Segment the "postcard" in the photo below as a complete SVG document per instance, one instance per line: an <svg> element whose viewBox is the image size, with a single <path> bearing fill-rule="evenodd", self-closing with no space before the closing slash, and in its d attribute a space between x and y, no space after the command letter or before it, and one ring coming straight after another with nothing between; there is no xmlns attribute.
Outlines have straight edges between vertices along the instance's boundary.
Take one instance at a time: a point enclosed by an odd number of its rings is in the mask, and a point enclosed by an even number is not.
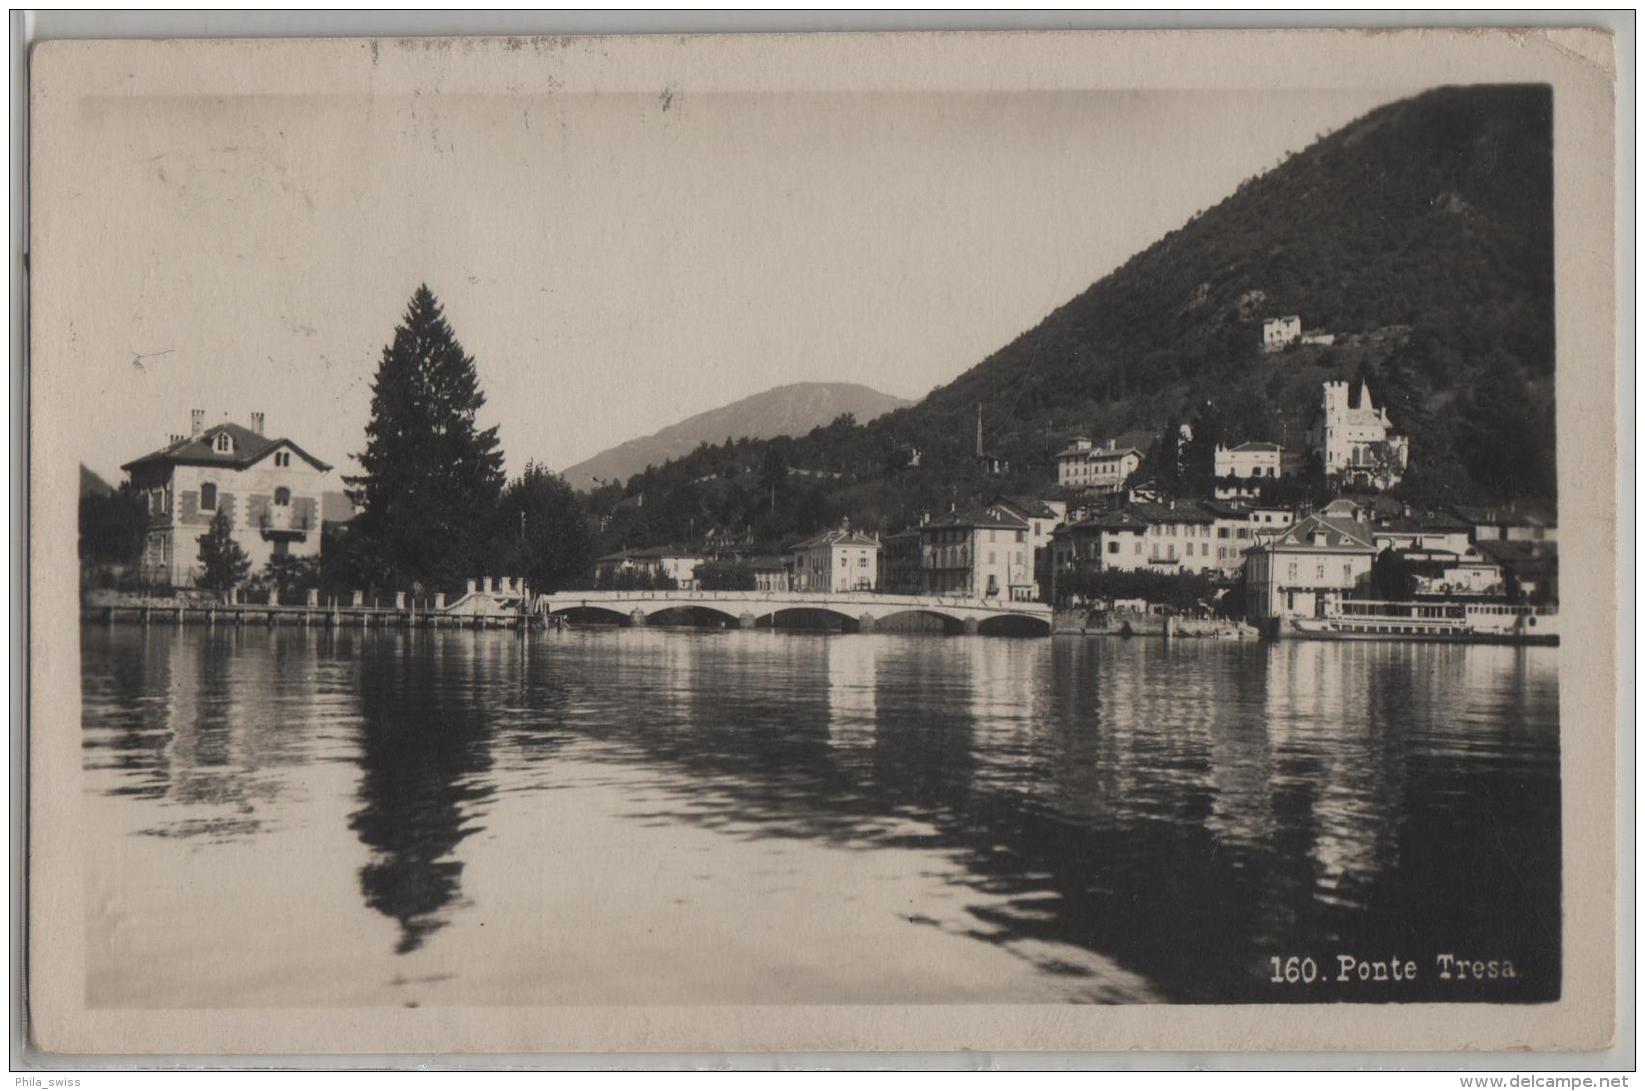
<svg viewBox="0 0 1645 1091"><path fill-rule="evenodd" d="M1551 30L1118 32L43 42L31 55L28 1020L33 1047L55 1055L907 1050L1602 1050L1615 1035L1618 769L1616 63L1606 32Z"/></svg>

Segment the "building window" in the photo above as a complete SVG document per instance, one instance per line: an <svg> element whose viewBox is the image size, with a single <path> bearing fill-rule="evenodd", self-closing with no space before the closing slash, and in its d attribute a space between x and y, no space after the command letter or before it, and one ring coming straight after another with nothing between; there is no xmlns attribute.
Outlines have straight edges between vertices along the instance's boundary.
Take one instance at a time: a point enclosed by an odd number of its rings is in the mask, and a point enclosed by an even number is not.
<svg viewBox="0 0 1645 1091"><path fill-rule="evenodd" d="M200 495L200 510L205 511L215 511L217 507L217 487L213 482L202 483Z"/></svg>
<svg viewBox="0 0 1645 1091"><path fill-rule="evenodd" d="M1120 544L1118 541L1108 542L1108 552L1111 554L1117 554L1120 550Z"/></svg>
<svg viewBox="0 0 1645 1091"><path fill-rule="evenodd" d="M290 453L283 451L275 453L274 460L276 467L290 467Z"/></svg>
<svg viewBox="0 0 1645 1091"><path fill-rule="evenodd" d="M233 441L231 436L226 432L220 432L215 439L215 451L222 453L227 453L232 451L233 447Z"/></svg>
<svg viewBox="0 0 1645 1091"><path fill-rule="evenodd" d="M285 507L289 505L291 496L289 488L282 486L276 488L274 493L273 502L275 506Z"/></svg>

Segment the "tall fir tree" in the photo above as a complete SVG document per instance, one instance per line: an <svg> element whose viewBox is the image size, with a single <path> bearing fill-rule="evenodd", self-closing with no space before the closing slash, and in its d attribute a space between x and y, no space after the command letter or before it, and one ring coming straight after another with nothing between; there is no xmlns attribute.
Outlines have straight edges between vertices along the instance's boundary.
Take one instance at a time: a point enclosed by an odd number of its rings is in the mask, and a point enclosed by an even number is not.
<svg viewBox="0 0 1645 1091"><path fill-rule="evenodd" d="M467 355L451 330L432 291L420 284L382 357L374 382L366 450L357 456L365 473L346 479L352 498L361 506L356 557L368 575L387 588L451 587L468 575L478 575L490 552L488 539L505 479L497 428L478 429L475 416L485 403L472 357Z"/></svg>

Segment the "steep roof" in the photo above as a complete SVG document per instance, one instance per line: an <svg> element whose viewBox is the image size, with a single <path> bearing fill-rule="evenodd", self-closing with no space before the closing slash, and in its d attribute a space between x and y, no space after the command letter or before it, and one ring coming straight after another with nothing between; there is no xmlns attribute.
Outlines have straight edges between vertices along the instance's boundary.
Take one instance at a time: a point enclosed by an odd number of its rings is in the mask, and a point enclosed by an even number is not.
<svg viewBox="0 0 1645 1091"><path fill-rule="evenodd" d="M839 546L852 547L878 547L878 541L856 530L837 528L805 540L790 548L792 552L826 546L833 547Z"/></svg>
<svg viewBox="0 0 1645 1091"><path fill-rule="evenodd" d="M1288 528L1270 544L1258 548L1271 549L1294 548L1363 551L1375 551L1369 528L1355 520L1316 513L1303 518ZM1323 536L1324 541L1316 545L1314 539L1317 534Z"/></svg>
<svg viewBox="0 0 1645 1091"><path fill-rule="evenodd" d="M1031 497L1011 496L1000 496L991 502L991 506L1005 507L1013 513L1026 518L1057 518L1056 512L1040 500Z"/></svg>
<svg viewBox="0 0 1645 1091"><path fill-rule="evenodd" d="M1138 501L1128 505L1126 510L1138 517L1151 523L1170 524L1195 524L1210 523L1214 521L1213 514L1197 504L1191 502L1179 503L1174 506L1163 503Z"/></svg>
<svg viewBox="0 0 1645 1091"><path fill-rule="evenodd" d="M153 464L219 466L236 469L249 467L282 446L287 446L321 472L329 471L332 467L311 455L289 439L267 437L235 423L225 422L206 429L197 435L187 437L123 465L121 469L129 472L136 467ZM216 438L226 433L233 443L230 452L221 452L216 449Z"/></svg>
<svg viewBox="0 0 1645 1091"><path fill-rule="evenodd" d="M1009 529L1016 530L1026 530L1028 526L1026 521L1008 512L974 510L949 513L933 518L928 525L933 527Z"/></svg>
<svg viewBox="0 0 1645 1091"><path fill-rule="evenodd" d="M1061 535L1064 531L1073 532L1084 530L1120 530L1143 531L1151 524L1147 521L1130 512L1121 510L1101 513L1058 529L1055 534Z"/></svg>

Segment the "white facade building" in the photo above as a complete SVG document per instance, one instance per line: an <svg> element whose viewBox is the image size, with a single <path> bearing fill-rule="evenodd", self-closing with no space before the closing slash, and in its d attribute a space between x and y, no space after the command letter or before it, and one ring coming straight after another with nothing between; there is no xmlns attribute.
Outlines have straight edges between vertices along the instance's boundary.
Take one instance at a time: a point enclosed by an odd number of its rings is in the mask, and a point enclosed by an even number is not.
<svg viewBox="0 0 1645 1091"><path fill-rule="evenodd" d="M800 543L792 548L793 567L792 584L794 590L818 592L873 591L878 589L880 544L877 538L841 527Z"/></svg>
<svg viewBox="0 0 1645 1091"><path fill-rule="evenodd" d="M1134 447L1119 447L1113 439L1098 447L1085 437L1077 437L1071 445L1056 455L1059 487L1092 488L1106 492L1117 492L1143 461L1143 453Z"/></svg>
<svg viewBox="0 0 1645 1091"><path fill-rule="evenodd" d="M335 508L341 496L331 490L331 466L312 456L289 439L264 437L262 413L253 414L251 429L230 422L203 428L203 414L196 410L191 435L173 437L171 444L121 467L130 477L132 490L146 499L149 521L140 563L144 581L179 587L192 586L201 577L198 541L219 511L227 515L233 538L252 562L248 576L259 576L273 557L311 558L320 555L322 525L328 503ZM346 520L349 511L332 512Z"/></svg>
<svg viewBox="0 0 1645 1091"><path fill-rule="evenodd" d="M1265 319L1263 327L1263 352L1268 353L1278 352L1301 339L1303 334L1301 316L1290 315Z"/></svg>
<svg viewBox="0 0 1645 1091"><path fill-rule="evenodd" d="M1246 442L1230 448L1218 444L1214 452L1214 475L1219 478L1280 478L1284 472L1282 461L1283 449L1277 444L1262 442Z"/></svg>
<svg viewBox="0 0 1645 1091"><path fill-rule="evenodd" d="M1288 618L1325 616L1327 607L1336 604L1367 582L1377 550L1368 527L1356 520L1315 514L1302 519L1277 538L1252 548L1246 556L1247 617L1255 623Z"/></svg>
<svg viewBox="0 0 1645 1091"><path fill-rule="evenodd" d="M1409 457L1408 439L1392 433L1392 424L1385 409L1374 406L1367 384L1361 383L1357 405L1351 404L1349 383L1343 381L1322 383L1322 400L1309 431L1309 446L1318 455L1327 475L1357 480L1384 489L1390 488L1399 481Z"/></svg>

